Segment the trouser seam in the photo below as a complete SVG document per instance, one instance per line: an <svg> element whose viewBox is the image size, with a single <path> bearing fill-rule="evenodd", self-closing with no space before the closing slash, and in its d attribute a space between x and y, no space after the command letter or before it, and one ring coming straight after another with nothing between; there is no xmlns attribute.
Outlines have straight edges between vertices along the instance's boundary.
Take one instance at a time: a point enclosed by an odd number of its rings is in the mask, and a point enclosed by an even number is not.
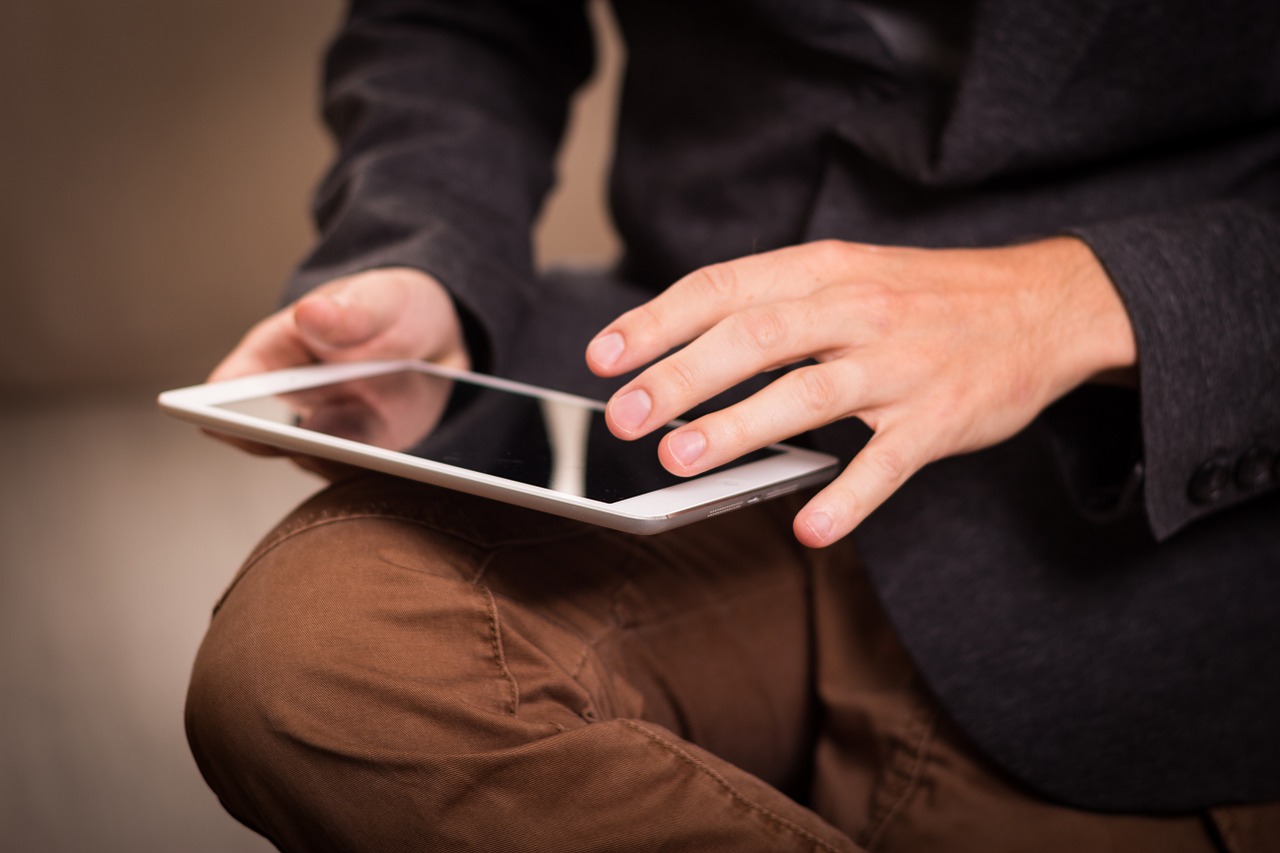
<svg viewBox="0 0 1280 853"><path fill-rule="evenodd" d="M900 776L902 780L900 788L882 808L877 809L870 823L859 839L859 843L871 851L882 841L894 819L902 812L922 777L931 742L935 733L936 712L924 709L912 722L908 729L913 735L906 757L907 765L904 770L901 762L895 761L890 765L890 771Z"/></svg>
<svg viewBox="0 0 1280 853"><path fill-rule="evenodd" d="M762 806L744 795L736 788L720 773L708 764L651 730L635 721L627 719L618 719L617 722L633 730L712 780L734 800L765 820L803 839L816 847L831 853L841 853L840 849L795 823Z"/></svg>
<svg viewBox="0 0 1280 853"><path fill-rule="evenodd" d="M509 713L513 716L517 715L520 702L520 692L518 682L508 666L505 657L500 619L494 594L487 586L476 584L476 588L483 592L486 598L489 620L491 647L495 662L500 672L508 684L509 694Z"/></svg>
<svg viewBox="0 0 1280 853"><path fill-rule="evenodd" d="M623 621L618 608L618 597L627 584L626 579L619 579L610 594L613 601L613 621L602 630L588 635L566 621L546 612L534 614L537 620L574 636L580 648L575 657L559 668L565 675L579 686L590 699L590 703L604 716L612 717L617 713L618 701L610 680L605 673L599 673L594 687L584 681L583 674L598 659L600 647L619 634ZM485 554L472 583L485 590L490 597L496 635L501 642L502 603L509 598L486 585L484 581L492 560L506 548L505 544ZM620 561L634 562L634 545L628 540L619 540ZM505 666L505 656L502 665L516 692L513 709L519 709L518 679Z"/></svg>

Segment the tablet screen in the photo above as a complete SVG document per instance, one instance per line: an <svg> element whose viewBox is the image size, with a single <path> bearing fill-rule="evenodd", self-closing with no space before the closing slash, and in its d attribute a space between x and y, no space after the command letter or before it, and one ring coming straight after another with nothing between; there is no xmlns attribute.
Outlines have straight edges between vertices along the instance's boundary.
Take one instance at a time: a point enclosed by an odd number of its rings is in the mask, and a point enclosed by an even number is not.
<svg viewBox="0 0 1280 853"><path fill-rule="evenodd" d="M222 408L415 456L424 459L608 503L617 502L685 481L662 468L657 459L657 445L667 428L635 441L620 441L608 431L601 407L588 401L558 396L538 397L411 370L400 370L367 378L311 388L286 394L220 404ZM776 455L781 451L765 448L730 464L735 466Z"/></svg>

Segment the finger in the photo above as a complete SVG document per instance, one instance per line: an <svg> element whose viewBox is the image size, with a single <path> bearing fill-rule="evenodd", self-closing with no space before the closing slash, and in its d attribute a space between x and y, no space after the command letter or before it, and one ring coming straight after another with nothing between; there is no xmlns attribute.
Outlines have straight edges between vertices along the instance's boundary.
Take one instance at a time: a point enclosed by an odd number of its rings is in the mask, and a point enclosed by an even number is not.
<svg viewBox="0 0 1280 853"><path fill-rule="evenodd" d="M800 302L769 304L733 314L697 338L686 347L655 363L613 396L606 410L607 421L617 436L625 438L637 437L681 414L697 404L772 366L797 360L807 354L811 320Z"/></svg>
<svg viewBox="0 0 1280 853"><path fill-rule="evenodd" d="M852 532L860 523L894 493L910 477L930 460L926 436L903 429L894 430L887 428L874 436L837 478L806 504L794 520L793 531L798 539L807 546L817 548L829 545Z"/></svg>
<svg viewBox="0 0 1280 853"><path fill-rule="evenodd" d="M319 360L331 362L394 358L425 358L464 369L471 366L460 322L451 296L437 280L417 270L402 268L380 268L335 281L299 301L293 310L300 340Z"/></svg>
<svg viewBox="0 0 1280 853"><path fill-rule="evenodd" d="M397 277L383 276L340 280L300 299L293 309L295 323L303 343L323 360L336 360L340 354L354 353L386 333L406 311L408 300L407 288Z"/></svg>
<svg viewBox="0 0 1280 853"><path fill-rule="evenodd" d="M731 264L703 268L694 274L695 286L683 279L654 299L624 314L599 333L588 345L586 352L587 364L592 371L601 376L616 376L653 360L674 347L703 333L729 312L727 292L736 287L737 274Z"/></svg>
<svg viewBox="0 0 1280 853"><path fill-rule="evenodd" d="M210 374L208 381L214 382L310 363L316 359L300 340L290 311L286 309L270 316L260 322L249 331L235 348Z"/></svg>
<svg viewBox="0 0 1280 853"><path fill-rule="evenodd" d="M607 408L608 422L616 435L623 438L636 438L676 417L700 403L761 372L794 363L810 357L830 362L838 354L854 348L864 336L858 302L849 300L840 288L827 288L801 298L770 302L737 311L678 351L657 362L619 390ZM800 390L789 381L782 386L793 393Z"/></svg>
<svg viewBox="0 0 1280 853"><path fill-rule="evenodd" d="M841 360L824 364L802 367L783 375L747 399L727 408L704 416L672 432L659 444L659 457L665 467L673 473L684 476L700 473L731 461L745 454L851 415L874 402L868 395L875 383L869 383L865 365L855 360Z"/></svg>
<svg viewBox="0 0 1280 853"><path fill-rule="evenodd" d="M622 315L598 334L587 347L588 366L599 375L612 376L629 371L702 334L729 315L753 304L798 296L822 287L834 280L836 269L831 263L830 245L823 243L786 248L704 267L679 280L652 300Z"/></svg>

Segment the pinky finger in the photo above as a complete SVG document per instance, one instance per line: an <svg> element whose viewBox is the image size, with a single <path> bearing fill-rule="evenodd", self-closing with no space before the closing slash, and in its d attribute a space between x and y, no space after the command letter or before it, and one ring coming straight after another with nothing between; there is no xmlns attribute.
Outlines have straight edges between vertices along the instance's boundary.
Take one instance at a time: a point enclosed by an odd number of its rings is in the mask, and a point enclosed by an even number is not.
<svg viewBox="0 0 1280 853"><path fill-rule="evenodd" d="M876 434L837 478L822 490L798 513L793 524L793 530L798 540L808 547L819 548L832 544L850 533L928 461L925 441L900 430Z"/></svg>

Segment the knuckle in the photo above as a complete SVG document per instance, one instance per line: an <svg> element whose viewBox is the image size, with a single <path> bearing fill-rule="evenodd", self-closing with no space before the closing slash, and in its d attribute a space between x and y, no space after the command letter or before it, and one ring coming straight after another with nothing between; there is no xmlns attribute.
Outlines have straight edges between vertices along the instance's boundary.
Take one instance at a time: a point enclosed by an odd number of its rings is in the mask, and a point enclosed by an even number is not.
<svg viewBox="0 0 1280 853"><path fill-rule="evenodd" d="M753 432L750 421L736 407L721 412L713 418L708 418L707 431L714 436L712 443L722 448L736 448L740 449L749 444L758 444L752 441Z"/></svg>
<svg viewBox="0 0 1280 853"><path fill-rule="evenodd" d="M682 400L687 398L696 393L698 385L697 374L691 365L681 359L672 357L665 360L656 367L658 384L673 388L675 392L674 396Z"/></svg>
<svg viewBox="0 0 1280 853"><path fill-rule="evenodd" d="M735 315L741 336L747 344L758 352L765 353L773 351L788 337L788 323L782 311L772 305Z"/></svg>
<svg viewBox="0 0 1280 853"><path fill-rule="evenodd" d="M857 516L862 514L867 503L847 476L843 476L830 486L827 491L830 498L830 504L843 508L844 512L851 516Z"/></svg>
<svg viewBox="0 0 1280 853"><path fill-rule="evenodd" d="M820 416L828 416L834 409L838 400L839 388L831 371L815 367L809 367L796 371L797 401L805 410Z"/></svg>
<svg viewBox="0 0 1280 853"><path fill-rule="evenodd" d="M637 307L623 316L622 320L626 322L632 334L639 334L644 335L661 326L661 314L651 301Z"/></svg>
<svg viewBox="0 0 1280 853"><path fill-rule="evenodd" d="M821 491L820 501L832 516L842 518L845 524L853 525L870 511L866 501L859 495L855 482L847 469L834 481Z"/></svg>
<svg viewBox="0 0 1280 853"><path fill-rule="evenodd" d="M734 267L728 263L717 263L702 268L693 273L690 279L691 285L702 295L713 298L719 301L731 299L736 295L739 289L739 278Z"/></svg>
<svg viewBox="0 0 1280 853"><path fill-rule="evenodd" d="M898 448L879 446L868 446L864 451L867 455L866 462L888 481L896 483L905 479L910 470L910 465L904 452Z"/></svg>
<svg viewBox="0 0 1280 853"><path fill-rule="evenodd" d="M847 266L853 263L853 249L850 243L835 239L824 239L811 244L814 261L828 268L839 268Z"/></svg>
<svg viewBox="0 0 1280 853"><path fill-rule="evenodd" d="M651 302L636 307L625 313L612 324L615 329L621 331L627 343L628 349L639 351L648 352L656 347L664 322L662 311Z"/></svg>
<svg viewBox="0 0 1280 853"><path fill-rule="evenodd" d="M882 333L888 333L893 329L902 313L904 296L894 289L882 284L872 283L860 287L860 299L859 314L868 326Z"/></svg>

